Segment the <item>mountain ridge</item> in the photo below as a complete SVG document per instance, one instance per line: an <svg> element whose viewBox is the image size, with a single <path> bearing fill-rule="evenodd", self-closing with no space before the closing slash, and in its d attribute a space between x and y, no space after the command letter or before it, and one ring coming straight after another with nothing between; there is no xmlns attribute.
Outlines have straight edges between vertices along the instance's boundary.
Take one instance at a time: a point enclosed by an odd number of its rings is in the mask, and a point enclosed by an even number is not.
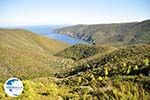
<svg viewBox="0 0 150 100"><path fill-rule="evenodd" d="M141 22L121 23L103 24L84 25L78 25L70 26L54 30L58 33L61 34L65 34L75 38L78 38L90 43L98 45L103 44L121 45L123 44L124 45L134 44L141 43L148 43L150 42L148 37L150 32L150 20L146 20Z"/></svg>

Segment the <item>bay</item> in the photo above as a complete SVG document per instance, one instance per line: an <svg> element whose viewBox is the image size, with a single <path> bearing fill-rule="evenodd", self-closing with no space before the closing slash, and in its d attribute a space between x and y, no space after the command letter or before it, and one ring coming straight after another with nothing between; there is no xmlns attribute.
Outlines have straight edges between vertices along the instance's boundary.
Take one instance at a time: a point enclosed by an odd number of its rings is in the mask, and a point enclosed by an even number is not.
<svg viewBox="0 0 150 100"><path fill-rule="evenodd" d="M87 44L87 43L79 39L73 38L67 35L63 34L59 34L54 31L56 29L64 27L63 25L43 25L39 26L25 26L21 28L23 28L30 31L37 33L41 35L47 36L47 37L61 41L65 42L69 44L73 44L71 45L82 43Z"/></svg>

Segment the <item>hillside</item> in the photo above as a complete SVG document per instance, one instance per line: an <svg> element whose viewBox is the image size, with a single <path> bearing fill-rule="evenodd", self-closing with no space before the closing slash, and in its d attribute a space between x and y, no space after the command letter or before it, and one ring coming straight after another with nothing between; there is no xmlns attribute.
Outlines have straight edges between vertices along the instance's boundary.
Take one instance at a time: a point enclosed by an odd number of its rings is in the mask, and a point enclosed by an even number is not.
<svg viewBox="0 0 150 100"><path fill-rule="evenodd" d="M17 77L21 79L24 85L24 89L21 95L14 99L21 100L34 100L32 99L41 100L41 99L48 100L91 100L149 100L150 96L150 79L149 75L150 71L150 44L141 44L122 46L116 48L110 45L96 45L78 44L71 46L62 42L50 39L25 30L17 29L0 29L0 93L0 99L5 100L10 100L14 98L8 96L3 89L3 85L6 80L11 77ZM138 28L140 32L141 29Z"/></svg>
<svg viewBox="0 0 150 100"><path fill-rule="evenodd" d="M0 74L0 80L3 80L10 77L14 76L22 78L31 78L43 76L47 76L52 74L52 73L56 71L55 69L60 70L58 69L64 68L62 67L67 65L65 64L73 61L69 59L57 58L59 57L54 57L53 54L58 52L69 46L68 44L51 39L47 38L25 30L19 29L0 29Z"/></svg>
<svg viewBox="0 0 150 100"><path fill-rule="evenodd" d="M113 49L115 49L115 48L107 46L96 46L84 44L76 44L78 45L74 45L70 47L65 49L66 50L63 50L60 52L56 54L55 55L55 56L67 58L70 58L74 60L80 60L86 58L87 58L96 54L101 53L107 52Z"/></svg>
<svg viewBox="0 0 150 100"><path fill-rule="evenodd" d="M20 29L0 29L0 40L1 46L8 48L20 49L37 51L42 52L49 52L50 54L54 54L60 51L69 46L68 44L58 41L54 40L55 39L50 39L46 37L41 36L37 34L30 32L26 30Z"/></svg>
<svg viewBox="0 0 150 100"><path fill-rule="evenodd" d="M78 38L93 44L106 44L119 45L123 44L127 45L130 44L145 43L149 43L150 41L149 34L150 36L150 20L146 20L141 22L123 23L105 24L86 25L78 25L66 27L60 29L54 30L57 32L61 34L66 34L72 37Z"/></svg>
<svg viewBox="0 0 150 100"><path fill-rule="evenodd" d="M100 72L105 68L103 67L108 67L109 70L111 75L114 74L126 74L126 71L130 65L132 71L136 65L138 67L137 71L138 70L145 68L145 67L141 65L144 64L145 59L149 60L150 59L150 45L140 44L142 45L134 45L121 48L117 50L118 49L114 49L109 52L101 52L84 59L79 60L76 62L77 64L73 71L69 72L66 72L67 75L71 75L76 74L83 71L83 72L89 70L94 70L95 72L95 74L102 75L102 76L105 74ZM148 75L149 68L149 64L148 65L146 68L148 70L140 73L142 73ZM148 60L148 64L149 62Z"/></svg>
<svg viewBox="0 0 150 100"><path fill-rule="evenodd" d="M111 100L109 99L116 100L148 100L150 97L150 79L149 75L150 69L150 45L147 45L143 44L141 45L135 45L124 47L106 54L102 55L97 54L97 58L95 55L90 58L84 58L88 60L88 61L77 66L72 70L68 71L64 73L60 73L56 76L59 77L65 77L61 83L58 84L66 84L63 86L68 86L68 84L71 88L70 91L67 96L68 98L72 98L71 94L69 95L70 92L73 93L73 98L80 99L90 99L95 98L95 100Z"/></svg>

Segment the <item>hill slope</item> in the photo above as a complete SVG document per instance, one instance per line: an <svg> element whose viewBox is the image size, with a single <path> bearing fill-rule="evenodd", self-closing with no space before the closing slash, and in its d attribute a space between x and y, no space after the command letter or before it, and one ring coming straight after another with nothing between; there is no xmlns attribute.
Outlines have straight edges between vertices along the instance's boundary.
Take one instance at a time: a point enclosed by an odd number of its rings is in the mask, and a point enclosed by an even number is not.
<svg viewBox="0 0 150 100"><path fill-rule="evenodd" d="M22 49L27 50L34 50L42 52L45 52L46 51L52 54L56 53L60 51L69 46L68 44L58 41L54 40L55 39L50 39L46 37L41 36L37 34L30 32L26 30L18 29L0 29L0 40L1 46L2 46L10 48Z"/></svg>
<svg viewBox="0 0 150 100"><path fill-rule="evenodd" d="M50 99L55 100L61 99L68 100L72 99L79 100L86 100L90 99L99 100L139 100L149 100L150 96L150 79L149 75L150 69L150 44L139 44L130 46L126 46L118 48L117 49L108 45L97 46L81 44L75 45L70 47L66 44L58 42L57 41L45 38L24 30L7 30L1 29L0 32L0 95L0 99L13 99L6 95L3 88L4 81L13 76L21 78L24 84L24 89L22 94L15 99L22 100L34 99L39 100L43 99L48 100ZM52 51L54 50L51 46L58 48L57 51ZM49 45L52 41L55 45ZM51 76L54 74L57 76L55 77ZM65 50L61 50L62 47Z"/></svg>
<svg viewBox="0 0 150 100"><path fill-rule="evenodd" d="M71 87L71 89L67 96L67 97L71 96L70 92L74 94L71 95L78 95L73 97L78 99L85 98L87 99L92 98L90 99L95 98L95 100L108 100L112 99L117 100L128 100L126 99L132 100L136 100L140 99L147 100L150 98L150 79L149 75L150 69L150 45L148 44L138 44L136 45L135 45L119 48L116 50L109 52L104 52L95 54L87 58L82 59L75 62L77 64L76 65L73 69L57 74L56 73L57 77L63 77L63 82L59 83L62 87L62 85Z"/></svg>
<svg viewBox="0 0 150 100"><path fill-rule="evenodd" d="M90 43L103 44L111 44L115 45L126 44L145 43L149 43L150 41L150 20L146 20L142 22L124 23L108 24L104 24L86 25L78 25L66 27L60 29L54 30L57 32L61 34L66 34L72 37L78 38L88 42Z"/></svg>
<svg viewBox="0 0 150 100"><path fill-rule="evenodd" d="M52 73L56 71L55 69L63 68L64 65L65 67L67 62L72 62L71 60L57 57L54 57L53 54L58 52L69 46L68 44L51 39L46 38L25 30L19 29L0 29L0 74L0 80L14 76L24 78L31 78L35 77L51 75Z"/></svg>
<svg viewBox="0 0 150 100"><path fill-rule="evenodd" d="M84 59L95 55L99 53L103 53L114 50L116 48L109 46L103 46L105 45L101 46L103 45L99 46L96 46L84 44L77 44L72 46L68 48L67 48L64 50L63 50L60 52L56 54L55 55L55 56L67 58L70 58L77 61L78 60Z"/></svg>
<svg viewBox="0 0 150 100"><path fill-rule="evenodd" d="M125 74L129 66L133 67L130 69L134 69L135 65L136 67L137 65L139 70L143 68L142 64L144 64L146 58L148 61L147 63L150 63L149 60L150 58L150 45L140 44L142 45L136 45L124 47L117 50L118 49L110 49L110 52L100 52L87 58L87 57L83 59L76 61L76 65L73 70L70 70L70 72L67 72L65 73L68 75L76 74L80 72L83 72L87 70L92 70L96 71L95 74L102 75L100 74L104 75L104 73L101 73L101 72L104 67L109 67L110 71L111 74L115 74L117 73L121 74ZM149 64L147 67L147 71L142 73L147 75L149 70ZM100 68L101 70L99 70Z"/></svg>

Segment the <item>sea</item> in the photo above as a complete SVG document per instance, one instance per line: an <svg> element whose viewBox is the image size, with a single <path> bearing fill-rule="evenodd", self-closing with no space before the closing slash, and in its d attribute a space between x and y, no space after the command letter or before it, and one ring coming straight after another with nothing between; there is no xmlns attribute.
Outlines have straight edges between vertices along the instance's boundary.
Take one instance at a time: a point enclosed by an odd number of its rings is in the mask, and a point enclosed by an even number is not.
<svg viewBox="0 0 150 100"><path fill-rule="evenodd" d="M87 43L86 42L79 39L74 38L64 34L60 34L55 32L54 30L60 28L65 27L65 25L41 25L37 26L23 26L18 28L22 28L33 32L39 34L50 38L53 39L65 42L72 45L81 43L85 44L89 44Z"/></svg>

